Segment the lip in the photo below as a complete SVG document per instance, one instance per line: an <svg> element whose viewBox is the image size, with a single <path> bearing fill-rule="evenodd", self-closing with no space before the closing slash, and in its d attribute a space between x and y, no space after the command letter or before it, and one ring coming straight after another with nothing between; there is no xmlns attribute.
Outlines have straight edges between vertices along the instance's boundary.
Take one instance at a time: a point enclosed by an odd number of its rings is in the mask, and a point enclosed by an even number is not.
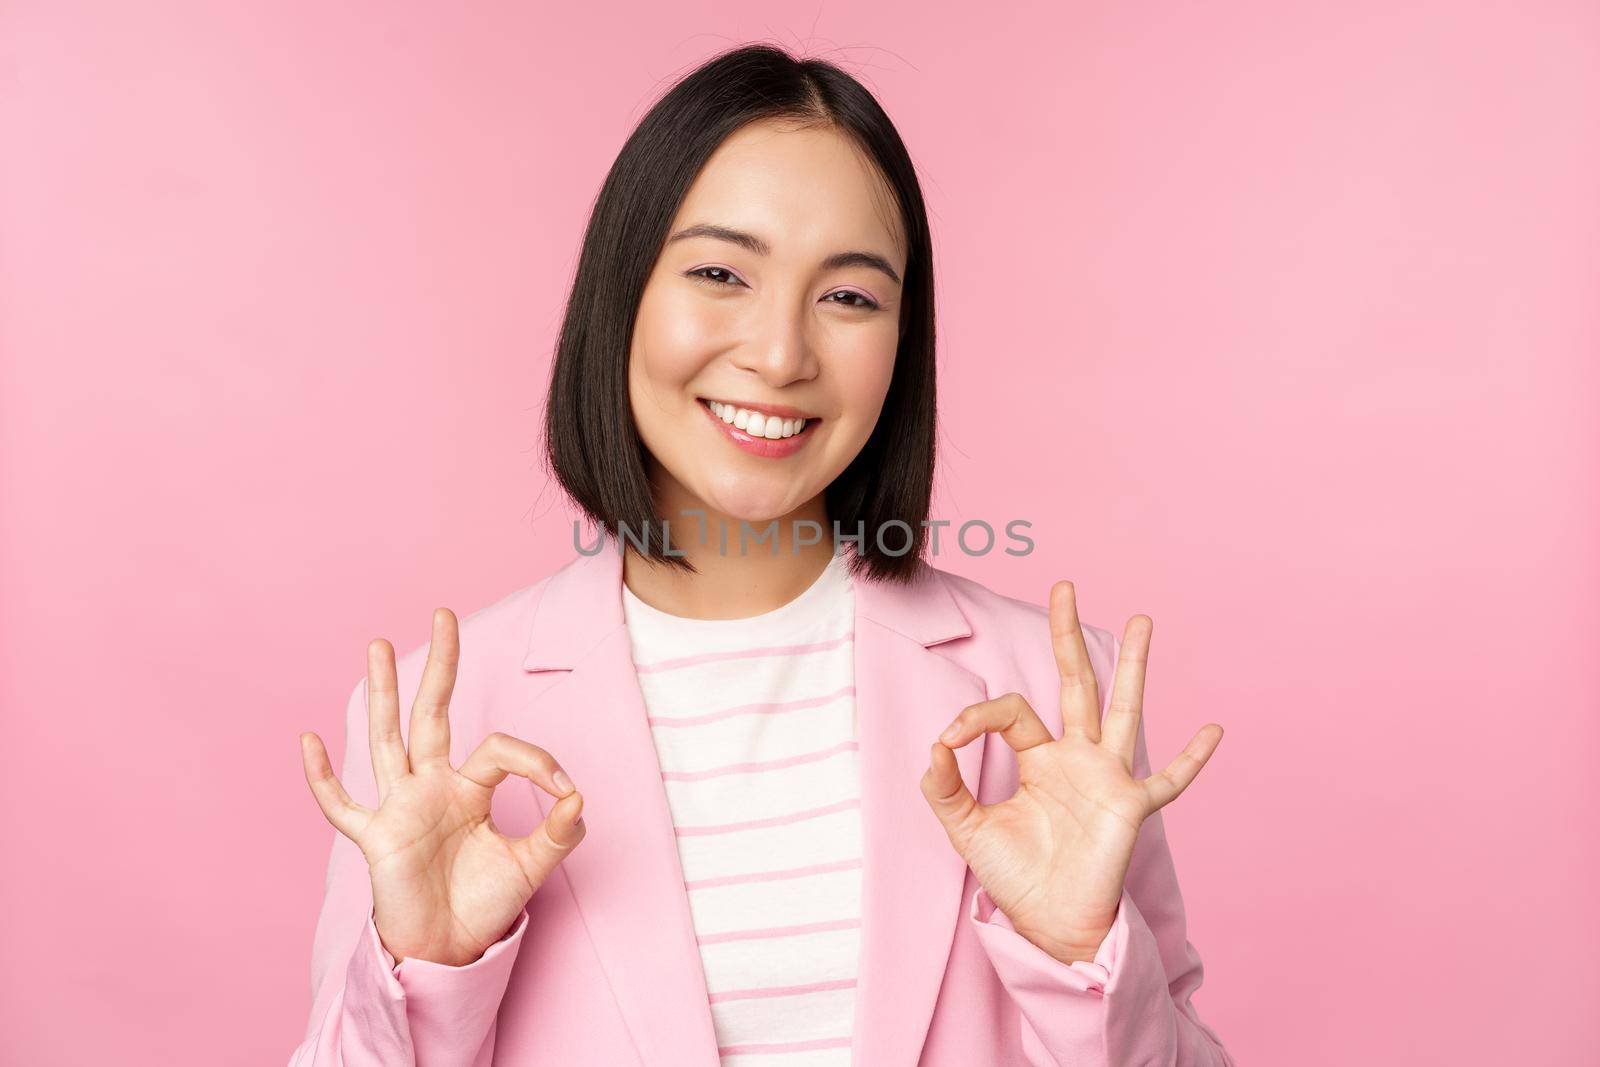
<svg viewBox="0 0 1600 1067"><path fill-rule="evenodd" d="M710 401L744 408L767 415L775 415L781 418L803 418L809 421L818 419L815 415L787 405L745 402L719 397L698 397L702 403Z"/></svg>
<svg viewBox="0 0 1600 1067"><path fill-rule="evenodd" d="M762 413L795 418L805 417L808 421L799 433L787 438L772 439L755 437L722 420L710 407L708 399L700 398L696 401L707 417L735 445L750 454L765 458L783 458L793 454L806 445L819 421L816 417L804 416L793 409L777 405L740 405Z"/></svg>

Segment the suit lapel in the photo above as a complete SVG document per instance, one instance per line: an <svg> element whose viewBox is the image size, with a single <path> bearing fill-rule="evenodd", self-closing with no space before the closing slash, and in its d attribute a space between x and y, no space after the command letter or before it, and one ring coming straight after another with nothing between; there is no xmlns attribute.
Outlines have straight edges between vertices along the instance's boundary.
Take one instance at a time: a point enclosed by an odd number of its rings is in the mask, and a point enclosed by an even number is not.
<svg viewBox="0 0 1600 1067"><path fill-rule="evenodd" d="M580 557L554 575L538 609L524 665L529 670L569 669L567 676L540 693L519 717L521 736L549 750L563 764L584 796L585 839L560 865L643 1063L668 1067L713 1067L718 1063L715 1034L670 813L623 620L621 604L621 559L610 540L596 557ZM547 816L554 799L533 789L542 814Z"/></svg>
<svg viewBox="0 0 1600 1067"><path fill-rule="evenodd" d="M552 576L535 615L523 664L528 672L566 671L566 676L544 687L517 716L519 735L549 750L568 769L585 798L586 840L560 865L644 1063L704 1067L717 1064L716 1040L670 813L621 612L622 560L610 538L598 555L576 559ZM919 1058L960 914L966 868L920 793L920 783L936 735L961 708L987 698L981 680L929 648L972 633L939 574L927 567L909 586L855 580L855 675L863 824L862 949L859 963L853 1061L859 1065L914 1065ZM968 788L977 793L985 736L956 752ZM548 815L552 798L533 790L542 815Z"/></svg>
<svg viewBox="0 0 1600 1067"><path fill-rule="evenodd" d="M966 867L923 797L920 786L936 736L961 709L988 697L980 679L928 648L942 641L971 633L938 574L929 570L911 587L856 582L856 684L863 805L863 919L853 1063L910 1067L918 1062L959 920ZM976 795L987 734L955 752L964 779Z"/></svg>

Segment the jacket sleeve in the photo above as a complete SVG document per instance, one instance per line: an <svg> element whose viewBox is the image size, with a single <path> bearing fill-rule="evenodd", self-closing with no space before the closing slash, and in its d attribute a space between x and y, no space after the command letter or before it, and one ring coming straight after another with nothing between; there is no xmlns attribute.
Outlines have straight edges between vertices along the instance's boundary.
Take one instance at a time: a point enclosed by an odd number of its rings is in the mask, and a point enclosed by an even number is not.
<svg viewBox="0 0 1600 1067"><path fill-rule="evenodd" d="M1236 1067L1217 1035L1201 1021L1190 1000L1203 978L1202 960L1187 939L1183 903L1159 811L1142 824L1113 924L1092 961L1063 964L1018 933L981 886L974 894L966 915L1006 990L1018 1005L1022 1018L1023 1044L1032 1066L1042 1067ZM1135 755L1135 775L1144 778L1150 771L1141 721ZM1113 636L1113 665L1121 642Z"/></svg>
<svg viewBox="0 0 1600 1067"><path fill-rule="evenodd" d="M354 843L336 831L311 955L312 1010L303 1041L290 1058L290 1067L486 1066L492 1061L497 1013L529 920L525 909L502 938L473 963L458 968L408 957L397 965L382 944L373 921L370 877L364 856ZM341 781L356 802L376 808L377 792L366 737L366 684L364 678L354 689L348 705Z"/></svg>

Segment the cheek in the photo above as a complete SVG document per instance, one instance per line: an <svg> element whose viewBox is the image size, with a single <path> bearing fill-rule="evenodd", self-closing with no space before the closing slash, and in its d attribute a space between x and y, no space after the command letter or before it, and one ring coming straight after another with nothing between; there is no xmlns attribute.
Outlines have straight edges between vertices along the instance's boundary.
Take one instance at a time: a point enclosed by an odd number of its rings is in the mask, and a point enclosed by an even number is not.
<svg viewBox="0 0 1600 1067"><path fill-rule="evenodd" d="M891 383L898 344L898 330L892 321L883 329L857 331L837 350L838 382L843 405L853 421L863 424L861 434L866 435L879 413Z"/></svg>
<svg viewBox="0 0 1600 1067"><path fill-rule="evenodd" d="M665 290L645 293L635 325L631 365L632 375L636 382L643 380L657 387L681 385L694 377L717 349L718 339L726 329L708 309L705 302L681 291Z"/></svg>

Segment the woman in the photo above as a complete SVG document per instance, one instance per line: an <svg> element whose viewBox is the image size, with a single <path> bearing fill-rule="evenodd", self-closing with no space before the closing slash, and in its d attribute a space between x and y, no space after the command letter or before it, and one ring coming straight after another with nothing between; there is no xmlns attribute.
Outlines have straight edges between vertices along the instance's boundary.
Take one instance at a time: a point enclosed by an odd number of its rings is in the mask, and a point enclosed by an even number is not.
<svg viewBox="0 0 1600 1067"><path fill-rule="evenodd" d="M1158 811L1192 781L1222 736L1210 723L1167 770L1151 777L1139 719L1150 619L1135 615L1122 636L1078 624L1071 582L1054 585L1047 610L1003 597L924 561L934 450L934 323L930 241L920 190L902 141L869 92L837 68L758 45L722 54L683 79L650 111L619 154L593 210L558 347L547 412L547 445L555 477L605 537L558 571L463 620L435 611L431 644L396 661L387 641L369 645L367 678L351 695L347 755L338 778L317 735L301 735L307 781L336 835L313 956L314 1009L297 1064L888 1065L1230 1063L1188 1001L1201 980ZM512 774L535 788L495 790Z"/></svg>

